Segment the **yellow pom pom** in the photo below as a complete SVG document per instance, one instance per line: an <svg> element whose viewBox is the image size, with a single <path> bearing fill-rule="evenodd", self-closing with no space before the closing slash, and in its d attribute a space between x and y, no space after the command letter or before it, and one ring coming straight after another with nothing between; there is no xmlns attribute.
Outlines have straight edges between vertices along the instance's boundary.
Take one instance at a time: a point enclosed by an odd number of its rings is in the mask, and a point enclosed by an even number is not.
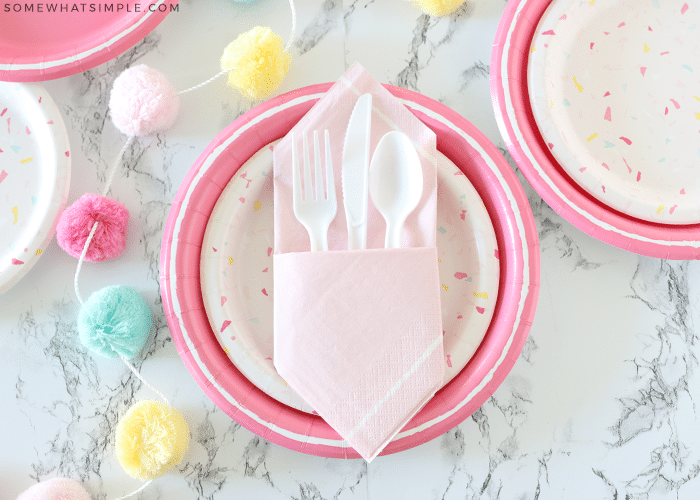
<svg viewBox="0 0 700 500"><path fill-rule="evenodd" d="M457 10L466 0L413 0L418 2L420 8L426 13L432 16L445 16L450 14Z"/></svg>
<svg viewBox="0 0 700 500"><path fill-rule="evenodd" d="M269 28L257 27L239 36L225 48L220 62L221 70L231 69L228 75L228 84L232 87L251 99L260 99L268 97L275 92L280 85L290 66L291 56L283 50L283 39L272 32Z"/></svg>
<svg viewBox="0 0 700 500"><path fill-rule="evenodd" d="M162 403L155 401L143 401L133 405L119 423L116 430L116 454L119 461L126 473L135 478L146 481L154 479L164 474L181 461L189 446L189 428L183 416L174 409Z"/></svg>

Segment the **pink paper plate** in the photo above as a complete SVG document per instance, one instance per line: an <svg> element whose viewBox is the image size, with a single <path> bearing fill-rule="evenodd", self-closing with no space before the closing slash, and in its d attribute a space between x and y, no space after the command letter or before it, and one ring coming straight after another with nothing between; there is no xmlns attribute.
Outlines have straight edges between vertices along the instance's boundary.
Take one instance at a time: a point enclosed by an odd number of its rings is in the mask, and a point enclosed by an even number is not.
<svg viewBox="0 0 700 500"><path fill-rule="evenodd" d="M0 9L0 81L44 81L71 75L90 69L119 55L140 41L158 25L170 12L178 10L177 0L120 0L116 2L109 0L104 2L86 3L62 2L12 2L1 4Z"/></svg>
<svg viewBox="0 0 700 500"><path fill-rule="evenodd" d="M491 88L498 125L509 150L522 172L533 187L556 212L580 229L598 239L623 249L647 256L674 259L700 259L700 224L673 225L642 220L617 211L588 193L569 176L550 152L550 146L543 140L534 117L528 91L528 61L536 28L552 0L513 0L507 5L498 29L492 53L491 70Z"/></svg>
<svg viewBox="0 0 700 500"><path fill-rule="evenodd" d="M264 439L303 453L336 458L356 458L360 457L320 417L290 408L261 391L238 371L223 350L210 326L203 301L200 277L200 258L207 224L219 197L240 166L263 147L284 136L330 87L330 83L303 88L265 102L239 118L223 131L200 156L188 173L176 196L166 225L161 253L160 281L165 313L177 349L191 374L211 399L232 418ZM419 94L388 85L388 90L437 134L437 147L470 179L490 215L498 242L500 270L499 291L492 321L482 343L465 368L434 396L432 400L415 416L384 450L383 455L411 448L439 436L467 418L492 394L510 371L524 344L534 315L539 285L539 251L534 219L524 192L505 159L483 134L458 114L441 104Z"/></svg>

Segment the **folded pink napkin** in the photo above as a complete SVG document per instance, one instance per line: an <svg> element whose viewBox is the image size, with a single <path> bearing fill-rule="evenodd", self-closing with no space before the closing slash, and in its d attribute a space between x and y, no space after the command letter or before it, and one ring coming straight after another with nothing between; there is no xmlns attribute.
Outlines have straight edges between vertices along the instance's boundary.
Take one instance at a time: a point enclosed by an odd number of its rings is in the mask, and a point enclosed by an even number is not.
<svg viewBox="0 0 700 500"><path fill-rule="evenodd" d="M275 309L275 367L288 384L365 459L371 461L391 439L440 388L444 374L444 367L436 248L382 249L333 252L305 252L282 254L274 256L275 273L274 300L283 306Z"/></svg>
<svg viewBox="0 0 700 500"><path fill-rule="evenodd" d="M339 212L329 230L329 252L310 252L309 235L293 214L291 178L291 133L274 147L275 230L274 281L274 363L278 372L297 393L367 461L372 460L441 387L444 371L439 283L435 239L437 189L435 135L360 66L355 64L294 128L299 141L303 131L330 129ZM420 204L407 221L403 236L405 249L383 249L385 221L369 201L368 250L347 250L347 236L341 185L341 159L346 127L357 96L368 92L373 94L371 152L383 134L391 130L401 130L413 140L421 159L424 178L424 191Z"/></svg>

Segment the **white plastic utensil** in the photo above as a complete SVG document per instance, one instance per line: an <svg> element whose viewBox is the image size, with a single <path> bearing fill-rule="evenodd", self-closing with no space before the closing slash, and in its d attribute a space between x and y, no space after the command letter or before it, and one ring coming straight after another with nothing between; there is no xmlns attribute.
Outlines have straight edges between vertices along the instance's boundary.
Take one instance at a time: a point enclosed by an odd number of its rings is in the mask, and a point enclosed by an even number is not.
<svg viewBox="0 0 700 500"><path fill-rule="evenodd" d="M403 132L393 131L384 135L378 144L373 155L370 166L369 190L373 204L382 215L386 222L385 248L400 248L402 244L402 234L405 221L408 216L416 207L421 199L423 188L423 176L421 164L417 152L408 137Z"/></svg>
<svg viewBox="0 0 700 500"><path fill-rule="evenodd" d="M364 94L357 99L348 124L344 143L341 185L348 232L348 250L365 249L367 236L368 193L368 183L370 159L370 138L372 111L372 94Z"/></svg>
<svg viewBox="0 0 700 500"><path fill-rule="evenodd" d="M337 209L336 193L331 155L329 132L325 130L325 148L326 196L324 192L318 131L314 131L314 138L315 188L312 192L311 169L306 132L303 133L304 188L302 194L302 187L300 175L298 153L294 132L292 130L293 172L293 206L295 216L306 228L310 238L311 251L324 251L328 250L327 232L330 224L336 215Z"/></svg>

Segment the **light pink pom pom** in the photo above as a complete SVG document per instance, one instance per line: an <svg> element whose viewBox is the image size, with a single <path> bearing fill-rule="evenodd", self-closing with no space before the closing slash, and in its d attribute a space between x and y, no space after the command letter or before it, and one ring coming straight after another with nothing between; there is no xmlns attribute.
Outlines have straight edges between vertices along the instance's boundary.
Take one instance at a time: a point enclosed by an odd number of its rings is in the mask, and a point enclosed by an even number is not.
<svg viewBox="0 0 700 500"><path fill-rule="evenodd" d="M145 65L138 65L126 70L115 79L110 97L109 106L113 122L120 131L129 136L136 136L149 135L167 130L172 126L177 116L179 105L179 99L174 88L162 73Z"/></svg>
<svg viewBox="0 0 700 500"><path fill-rule="evenodd" d="M81 484L71 479L63 478L54 478L34 485L18 496L17 500L92 500L91 496Z"/></svg>
<svg viewBox="0 0 700 500"><path fill-rule="evenodd" d="M56 228L58 245L72 256L79 258L82 253L83 248L95 222L99 222L97 228L85 257L87 261L101 261L115 257L122 253L126 245L126 236L129 214L125 206L115 200L90 193L86 193L72 205L63 212Z"/></svg>

